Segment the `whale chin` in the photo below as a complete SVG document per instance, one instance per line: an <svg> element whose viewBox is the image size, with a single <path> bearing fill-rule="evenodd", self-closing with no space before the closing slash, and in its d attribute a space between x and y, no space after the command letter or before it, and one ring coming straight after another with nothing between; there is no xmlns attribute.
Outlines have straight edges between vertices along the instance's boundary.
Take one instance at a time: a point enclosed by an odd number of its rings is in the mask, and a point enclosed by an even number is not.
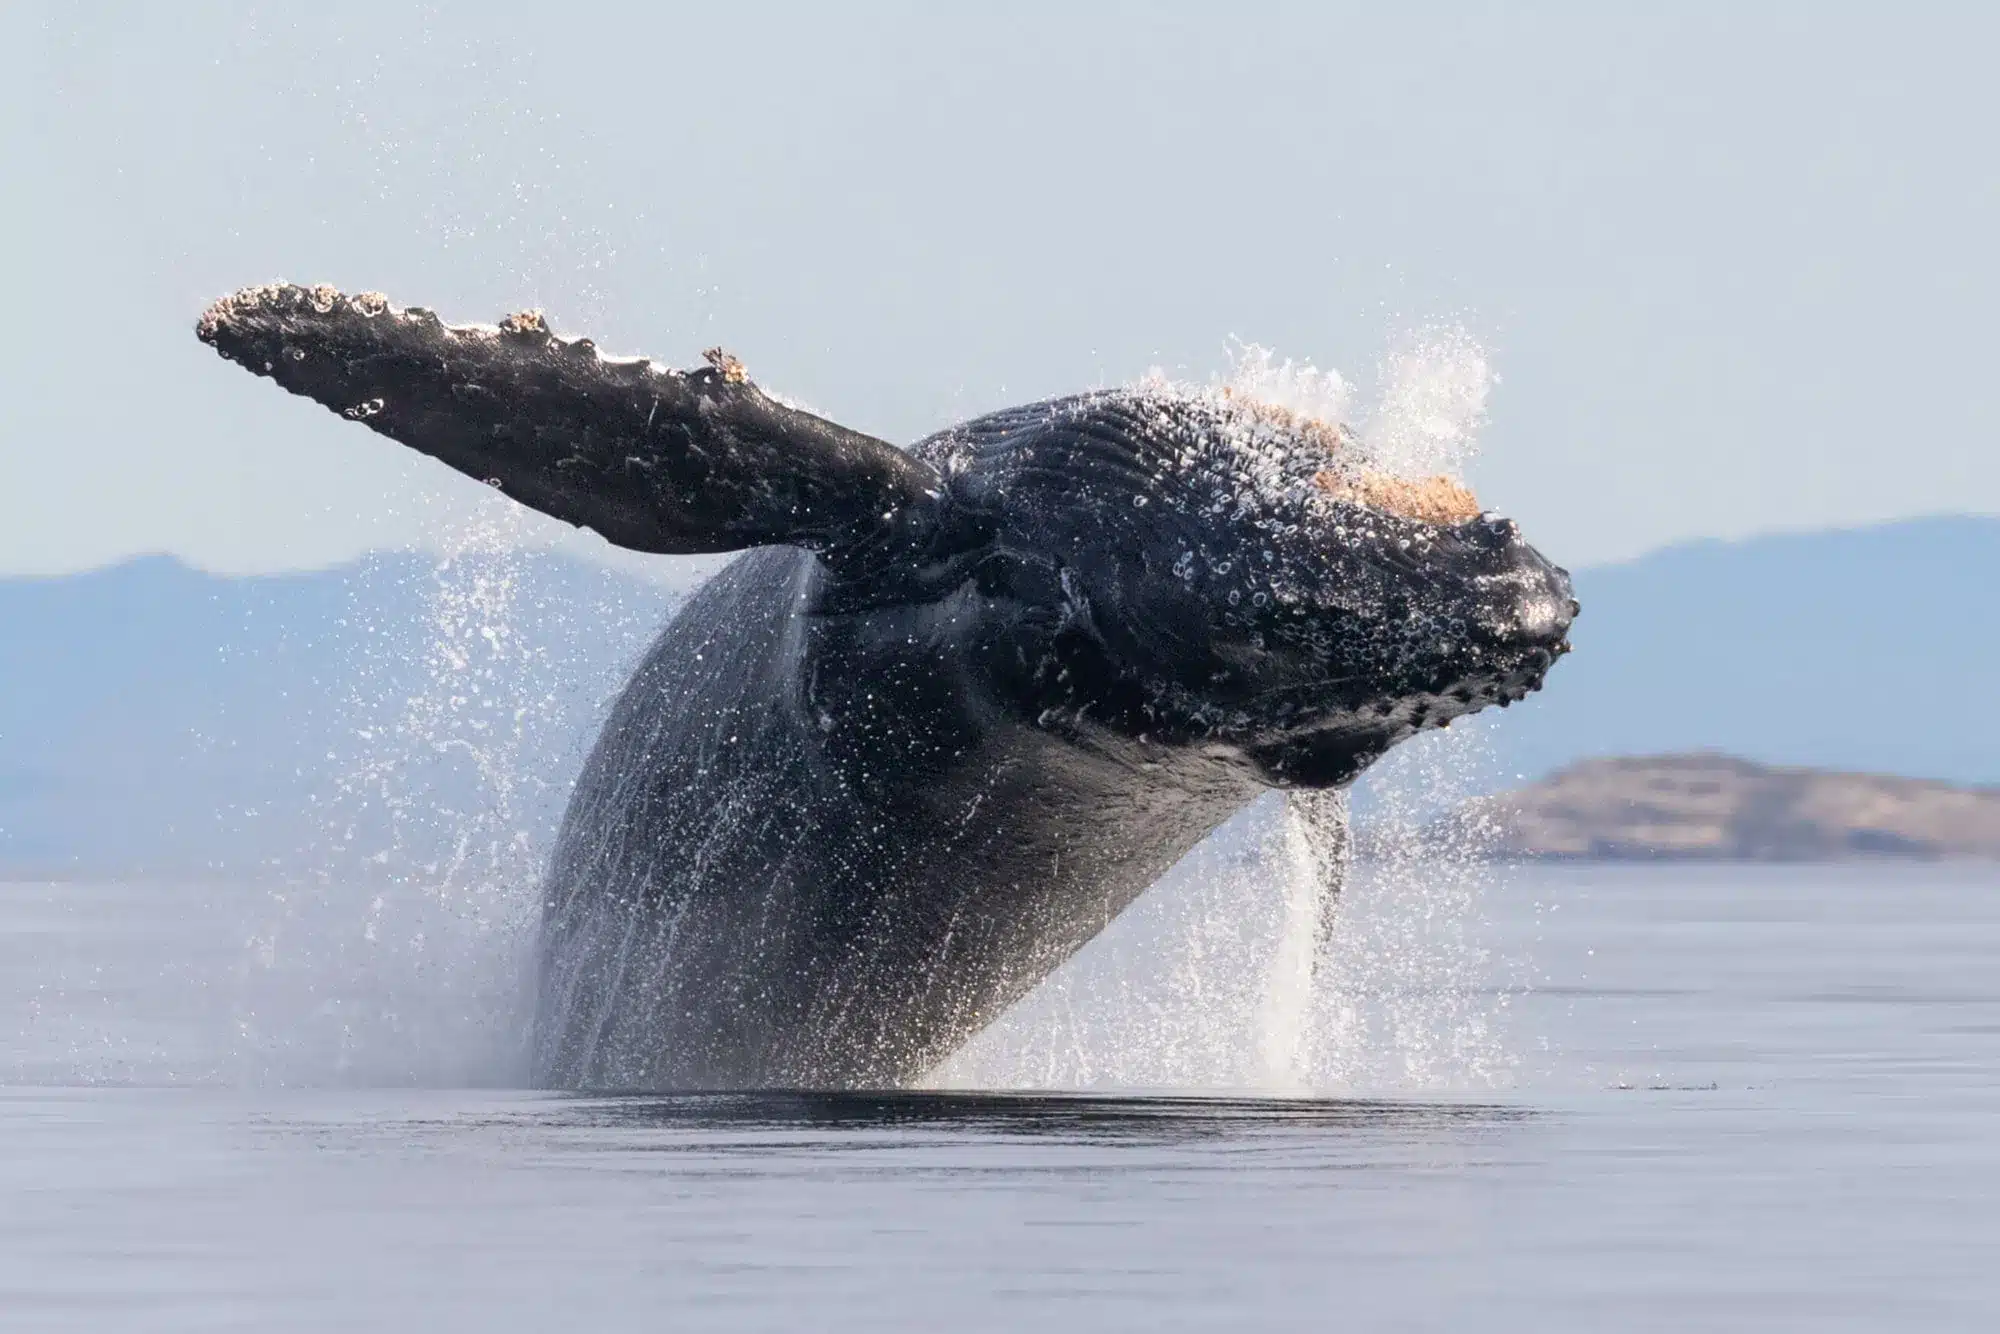
<svg viewBox="0 0 2000 1334"><path fill-rule="evenodd" d="M1262 784L1271 788L1316 790L1344 788L1353 783L1367 767L1416 729L1403 725L1380 723L1368 726L1329 728L1246 749L1244 754Z"/></svg>

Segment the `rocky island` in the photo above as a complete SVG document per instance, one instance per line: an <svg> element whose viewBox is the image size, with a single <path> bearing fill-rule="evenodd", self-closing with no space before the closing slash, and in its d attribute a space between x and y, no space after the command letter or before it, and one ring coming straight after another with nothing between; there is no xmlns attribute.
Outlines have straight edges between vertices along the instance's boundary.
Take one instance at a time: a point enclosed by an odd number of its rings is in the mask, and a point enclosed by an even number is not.
<svg viewBox="0 0 2000 1334"><path fill-rule="evenodd" d="M1453 818L1484 830L1497 857L1540 859L1685 859L1775 861L1825 861L1877 857L2000 860L2000 789L1882 775L1769 766L1715 752L1585 760L1528 787L1478 801Z"/></svg>

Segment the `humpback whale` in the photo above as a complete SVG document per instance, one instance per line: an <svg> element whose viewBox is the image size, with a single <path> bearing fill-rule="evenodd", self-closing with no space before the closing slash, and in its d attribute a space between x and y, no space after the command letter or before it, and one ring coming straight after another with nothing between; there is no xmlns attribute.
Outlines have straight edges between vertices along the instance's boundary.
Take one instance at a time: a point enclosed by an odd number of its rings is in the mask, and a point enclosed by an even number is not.
<svg viewBox="0 0 2000 1334"><path fill-rule="evenodd" d="M615 703L574 790L544 884L534 1045L535 1079L548 1087L695 1089L895 1087L919 1078L1088 941L1192 847L1262 791L1284 788L1309 829L1328 921L1345 858L1344 789L1399 740L1541 687L1577 611L1568 578L1454 482L1372 472L1347 430L1226 391L1152 383L1086 392L991 413L901 449L771 397L719 348L693 371L601 354L588 339L559 337L537 312L464 327L372 295L281 284L245 289L210 306L196 332L226 358L548 514L641 553L742 552L671 618Z"/></svg>

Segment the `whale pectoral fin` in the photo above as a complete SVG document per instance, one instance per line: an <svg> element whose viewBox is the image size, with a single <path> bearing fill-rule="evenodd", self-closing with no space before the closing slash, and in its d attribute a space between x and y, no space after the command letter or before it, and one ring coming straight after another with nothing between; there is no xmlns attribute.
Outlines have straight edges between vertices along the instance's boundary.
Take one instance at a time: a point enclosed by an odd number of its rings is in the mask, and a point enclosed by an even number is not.
<svg viewBox="0 0 2000 1334"><path fill-rule="evenodd" d="M682 373L645 360L603 358L589 340L557 338L538 314L511 317L497 326L449 326L421 308L398 310L378 295L281 285L243 290L214 304L201 318L196 333L226 358L496 488L544 514L595 530L617 546L655 553L716 552L770 544L797 545L828 553L918 534L929 524L940 479L932 468L889 444L776 402L751 385L739 362L715 349L702 369Z"/></svg>

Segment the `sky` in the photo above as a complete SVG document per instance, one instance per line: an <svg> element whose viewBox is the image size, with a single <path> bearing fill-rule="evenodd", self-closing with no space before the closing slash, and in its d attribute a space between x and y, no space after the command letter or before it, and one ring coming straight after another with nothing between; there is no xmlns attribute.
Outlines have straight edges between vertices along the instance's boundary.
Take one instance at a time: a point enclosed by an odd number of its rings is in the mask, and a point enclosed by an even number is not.
<svg viewBox="0 0 2000 1334"><path fill-rule="evenodd" d="M516 513L475 483L223 364L191 335L195 315L217 294L276 277L374 291L466 321L539 305L559 330L684 366L718 342L744 358L757 381L846 424L903 443L980 411L1163 370L1196 381L1226 372L1233 339L1344 372L1363 406L1399 351L1449 329L1476 338L1499 376L1472 482L1559 562L1594 565L1688 538L1849 525L1929 512L2000 512L1993 311L2000 308L2000 173L1994 162L2000 9L1965 5L1122 5L390 4L0 5L0 150L10 202L0 219L11 318L0 322L0 573L60 572L161 550L221 572L311 568L384 546L557 540L561 525Z"/></svg>

